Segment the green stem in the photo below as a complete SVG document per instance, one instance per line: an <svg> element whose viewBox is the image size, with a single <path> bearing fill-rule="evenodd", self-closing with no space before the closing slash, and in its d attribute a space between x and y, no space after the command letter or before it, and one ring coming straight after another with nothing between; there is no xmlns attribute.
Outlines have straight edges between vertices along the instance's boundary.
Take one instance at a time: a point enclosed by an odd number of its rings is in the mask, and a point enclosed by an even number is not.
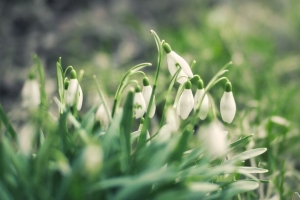
<svg viewBox="0 0 300 200"><path fill-rule="evenodd" d="M147 131L149 124L149 115L152 105L156 88L160 70L161 66L162 58L162 51L163 53L162 47L162 43L157 34L152 30L151 29L151 34L153 35L157 46L158 52L157 67L155 75L153 87L149 103L144 121L144 122L139 139L139 140L137 148L138 150L146 144L146 137Z"/></svg>
<svg viewBox="0 0 300 200"><path fill-rule="evenodd" d="M111 115L108 108L107 104L104 98L104 96L102 92L96 77L96 75L93 76L93 77L96 84L97 90L100 98L103 104L108 117L109 117L110 121L112 120Z"/></svg>
<svg viewBox="0 0 300 200"><path fill-rule="evenodd" d="M9 120L2 107L0 103L0 118L8 131L11 135L11 136L16 143L17 140L17 135Z"/></svg>
<svg viewBox="0 0 300 200"><path fill-rule="evenodd" d="M64 77L66 77L66 74L69 69L73 69L73 67L72 66L68 66L65 71L64 73Z"/></svg>
<svg viewBox="0 0 300 200"><path fill-rule="evenodd" d="M122 88L123 86L127 81L128 76L132 75L131 74L136 72L145 67L153 65L150 63L142 63L140 64L139 64L133 67L126 73L122 79L121 83L119 85L115 95L114 102L112 109L112 117L114 117L116 110L118 105L119 97L120 96L122 92Z"/></svg>

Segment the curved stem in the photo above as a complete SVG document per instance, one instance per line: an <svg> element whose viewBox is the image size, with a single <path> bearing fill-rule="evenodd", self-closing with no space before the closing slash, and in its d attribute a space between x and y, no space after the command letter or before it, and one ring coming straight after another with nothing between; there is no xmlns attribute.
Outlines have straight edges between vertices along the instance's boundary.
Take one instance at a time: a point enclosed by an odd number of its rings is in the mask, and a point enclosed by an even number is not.
<svg viewBox="0 0 300 200"><path fill-rule="evenodd" d="M133 77L131 76L135 75L139 73L143 75L143 77L146 77L146 74L142 71L137 71L132 73L127 77Z"/></svg>
<svg viewBox="0 0 300 200"><path fill-rule="evenodd" d="M145 67L153 65L150 63L142 63L140 64L139 64L133 67L128 71L127 72L122 79L121 83L119 85L115 95L112 111L112 116L113 118L117 107L119 97L121 93L121 89L123 86L127 81L128 76L132 75L131 74L136 72Z"/></svg>
<svg viewBox="0 0 300 200"><path fill-rule="evenodd" d="M156 32L152 30L150 31L154 38L157 46L158 52L157 67L155 75L153 87L152 92L150 98L149 104L147 108L146 116L145 117L144 122L139 139L139 142L137 148L138 150L146 144L146 136L149 123L149 116L150 110L152 107L154 96L156 89L158 79L161 66L162 58L162 54L163 52L162 47L162 43L160 39L156 33L154 33Z"/></svg>
<svg viewBox="0 0 300 200"><path fill-rule="evenodd" d="M63 78L67 77L66 76L66 74L69 69L73 69L73 67L72 66L68 66L65 71L64 73L64 77Z"/></svg>

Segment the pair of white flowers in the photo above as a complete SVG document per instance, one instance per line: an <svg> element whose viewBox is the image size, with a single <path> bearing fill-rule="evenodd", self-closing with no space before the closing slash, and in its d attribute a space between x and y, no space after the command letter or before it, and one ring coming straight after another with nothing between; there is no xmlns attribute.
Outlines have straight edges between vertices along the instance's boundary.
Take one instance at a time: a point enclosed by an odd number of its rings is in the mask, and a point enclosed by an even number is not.
<svg viewBox="0 0 300 200"><path fill-rule="evenodd" d="M134 100L133 105L134 103L134 117L137 119L143 117L144 113L145 114L150 103L151 94L152 92L152 88L147 77L146 76L143 80L143 87L142 91L141 89L138 85L135 89L135 93ZM155 101L155 95L150 109L149 116L151 118L154 116L156 108Z"/></svg>
<svg viewBox="0 0 300 200"><path fill-rule="evenodd" d="M198 80L198 87L194 98L191 88L191 83L188 78L193 78L194 76L190 67L188 63L180 56L175 52L171 48L168 43L164 43L163 46L164 49L167 54L167 58L168 68L172 76L176 73L178 67L181 67L181 70L178 75L176 80L181 84L185 84L184 87L185 87L182 93L176 106L176 112L182 119L186 119L190 113L194 108L195 112L200 107L199 118L203 120L207 117L209 109L209 100L207 95L204 89L202 80ZM232 122L236 112L236 106L232 91L232 87L230 82L226 82L225 91L220 102L220 110L223 121L230 123Z"/></svg>

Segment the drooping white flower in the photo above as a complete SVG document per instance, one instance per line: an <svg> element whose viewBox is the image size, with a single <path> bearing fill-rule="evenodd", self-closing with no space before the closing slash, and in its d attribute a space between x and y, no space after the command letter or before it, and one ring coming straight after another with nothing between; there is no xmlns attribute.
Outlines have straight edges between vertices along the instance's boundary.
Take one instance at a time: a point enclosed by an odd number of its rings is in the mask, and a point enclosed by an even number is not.
<svg viewBox="0 0 300 200"><path fill-rule="evenodd" d="M65 87L65 100L67 105L70 106L76 105L77 110L80 110L82 106L83 100L83 95L81 87L77 79L76 71L73 69L72 68L71 74L71 78L68 85L67 90Z"/></svg>
<svg viewBox="0 0 300 200"><path fill-rule="evenodd" d="M93 144L89 144L84 150L82 156L83 159L86 172L93 174L97 172L101 169L103 161L103 152L100 146Z"/></svg>
<svg viewBox="0 0 300 200"><path fill-rule="evenodd" d="M26 80L22 89L21 96L22 94L22 106L23 106L30 109L34 109L38 107L40 103L40 92L39 85L37 81L34 77L30 76L28 80Z"/></svg>
<svg viewBox="0 0 300 200"><path fill-rule="evenodd" d="M103 102L99 107L97 111L96 112L95 116L95 120L100 122L102 128L105 130L108 128L109 122L109 116L108 118L107 113L104 107Z"/></svg>
<svg viewBox="0 0 300 200"><path fill-rule="evenodd" d="M189 81L188 80L185 84L185 88L180 97L178 102L176 110L177 114L181 116L182 119L186 119L188 117L194 106L194 99L191 88L191 82Z"/></svg>
<svg viewBox="0 0 300 200"><path fill-rule="evenodd" d="M145 100L141 91L141 89L138 85L135 90L134 100L133 104L134 108L134 117L137 119L143 117L144 113L145 115L146 109L146 104Z"/></svg>
<svg viewBox="0 0 300 200"><path fill-rule="evenodd" d="M227 82L225 87L225 91L221 99L220 104L220 108L221 116L224 122L230 123L233 121L236 111L236 104L233 96L231 83L229 82Z"/></svg>
<svg viewBox="0 0 300 200"><path fill-rule="evenodd" d="M224 131L220 122L216 121L214 121L209 124L201 128L198 134L198 138L199 136L203 142L204 141L205 146L210 156L215 156L220 157L225 155L227 151L227 131Z"/></svg>
<svg viewBox="0 0 300 200"><path fill-rule="evenodd" d="M200 107L199 118L202 120L203 120L207 117L209 109L209 100L207 96L207 94L205 94L204 86L203 85L203 81L200 79L198 82L197 90L195 94L194 101L195 99L194 109L195 111ZM200 105L201 99L202 101L201 108ZM204 98L203 96L204 94ZM203 101L202 99L203 98Z"/></svg>
<svg viewBox="0 0 300 200"><path fill-rule="evenodd" d="M20 150L23 155L27 156L31 153L32 149L32 143L34 136L36 132L36 127L35 129L34 125L29 123L30 124L26 124L20 131L18 135L18 142Z"/></svg>
<svg viewBox="0 0 300 200"><path fill-rule="evenodd" d="M191 69L188 63L180 56L175 52L173 51L172 50L168 43L164 43L163 46L164 49L167 54L167 58L168 68L172 77L176 72L178 68L177 67L178 64L182 69L179 73L177 78L177 82L178 82L181 84L186 83L184 82L188 81L188 77L192 78L193 76L192 70Z"/></svg>
<svg viewBox="0 0 300 200"><path fill-rule="evenodd" d="M142 90L142 92L146 105L147 108L146 109L148 108L150 101L152 90L152 88L147 77L146 76L143 80L143 86L144 86ZM154 116L156 108L155 101L155 96L154 96L153 100L149 114L149 117L152 118Z"/></svg>

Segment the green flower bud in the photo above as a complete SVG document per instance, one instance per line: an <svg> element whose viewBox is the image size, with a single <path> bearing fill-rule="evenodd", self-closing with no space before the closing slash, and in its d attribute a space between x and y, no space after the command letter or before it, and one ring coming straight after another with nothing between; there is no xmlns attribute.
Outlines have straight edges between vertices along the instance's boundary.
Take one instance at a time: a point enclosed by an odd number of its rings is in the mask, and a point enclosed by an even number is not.
<svg viewBox="0 0 300 200"><path fill-rule="evenodd" d="M231 82L227 81L229 82L226 82L225 87L225 91L227 92L231 92L232 90L232 86Z"/></svg>
<svg viewBox="0 0 300 200"><path fill-rule="evenodd" d="M190 81L187 81L185 84L185 89L191 89L192 85Z"/></svg>
<svg viewBox="0 0 300 200"><path fill-rule="evenodd" d="M135 89L135 91L136 93L141 92L141 87L140 86L136 86Z"/></svg>
<svg viewBox="0 0 300 200"><path fill-rule="evenodd" d="M167 43L163 43L163 47L166 53L169 54L172 50L169 44Z"/></svg>
<svg viewBox="0 0 300 200"><path fill-rule="evenodd" d="M71 80L72 79L77 79L77 74L75 70L73 68L70 73Z"/></svg>
<svg viewBox="0 0 300 200"><path fill-rule="evenodd" d="M147 77L144 77L143 80L143 86L149 86L150 85L149 80Z"/></svg>

